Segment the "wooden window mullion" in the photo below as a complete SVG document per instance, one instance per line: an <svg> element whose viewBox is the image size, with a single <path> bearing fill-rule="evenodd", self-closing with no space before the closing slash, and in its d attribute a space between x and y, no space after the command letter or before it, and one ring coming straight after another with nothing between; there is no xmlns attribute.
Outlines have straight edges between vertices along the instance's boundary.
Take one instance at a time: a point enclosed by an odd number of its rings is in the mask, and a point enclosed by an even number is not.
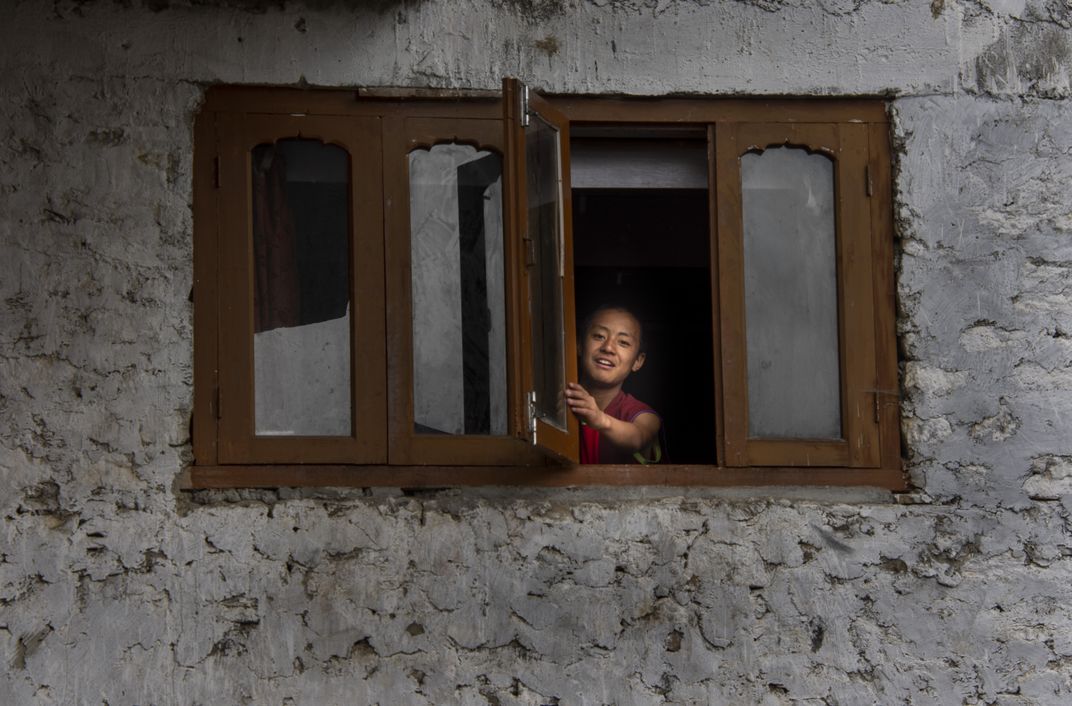
<svg viewBox="0 0 1072 706"><path fill-rule="evenodd" d="M741 228L742 214L738 151L738 125L731 123L717 125L716 129L715 166L716 179L714 183L717 212L718 285L720 300L719 335L721 340L722 386L723 393L722 410L725 454L721 461L727 466L748 466L747 443L748 432L744 286L744 254Z"/></svg>

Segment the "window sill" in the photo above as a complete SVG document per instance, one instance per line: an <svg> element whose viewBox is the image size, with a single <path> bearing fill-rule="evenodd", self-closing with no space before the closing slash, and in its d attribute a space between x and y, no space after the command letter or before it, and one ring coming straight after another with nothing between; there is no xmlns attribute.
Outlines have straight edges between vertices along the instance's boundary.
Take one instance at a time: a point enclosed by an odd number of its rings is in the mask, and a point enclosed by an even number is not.
<svg viewBox="0 0 1072 706"><path fill-rule="evenodd" d="M298 487L401 487L508 486L559 487L595 486L751 487L760 486L806 486L875 487L897 492L907 490L906 478L900 468L837 468L791 467L737 468L697 465L583 465L534 467L512 466L374 466L324 465L230 465L226 466L190 466L183 471L178 481L180 490Z"/></svg>

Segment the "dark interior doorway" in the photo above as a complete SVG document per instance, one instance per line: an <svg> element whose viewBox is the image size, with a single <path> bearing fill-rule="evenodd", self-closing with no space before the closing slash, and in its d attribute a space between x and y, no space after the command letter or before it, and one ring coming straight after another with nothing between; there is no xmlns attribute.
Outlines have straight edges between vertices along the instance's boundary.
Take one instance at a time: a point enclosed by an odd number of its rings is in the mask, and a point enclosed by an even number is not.
<svg viewBox="0 0 1072 706"><path fill-rule="evenodd" d="M648 361L625 383L626 390L658 411L663 419L667 459L671 463L716 464L708 203L707 188L616 188L610 185L587 189L583 186L572 191L577 320L579 327L590 312L602 304L624 304L636 312L644 326ZM705 155L704 142L696 147Z"/></svg>

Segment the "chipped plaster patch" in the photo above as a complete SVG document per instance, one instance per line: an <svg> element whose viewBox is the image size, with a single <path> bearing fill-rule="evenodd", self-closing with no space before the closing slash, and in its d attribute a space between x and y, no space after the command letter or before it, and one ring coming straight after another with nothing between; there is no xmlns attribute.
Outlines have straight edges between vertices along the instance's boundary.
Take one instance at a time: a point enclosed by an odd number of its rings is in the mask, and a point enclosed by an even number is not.
<svg viewBox="0 0 1072 706"><path fill-rule="evenodd" d="M947 396L967 383L968 377L967 371L950 371L939 368L924 365L917 362L908 362L905 368L904 385L926 395Z"/></svg>
<svg viewBox="0 0 1072 706"><path fill-rule="evenodd" d="M911 417L903 421L902 426L907 441L911 447L943 440L949 437L952 433L952 428L948 420L943 417L924 419Z"/></svg>
<svg viewBox="0 0 1072 706"><path fill-rule="evenodd" d="M989 441L998 442L1005 441L1017 433L1022 423L1012 412L1006 400L1002 397L999 401L999 410L996 414L984 418L972 424L969 431L971 438L981 441Z"/></svg>
<svg viewBox="0 0 1072 706"><path fill-rule="evenodd" d="M1056 500L1064 496L1072 495L1072 456L1045 455L1032 459L1030 474L1024 481L1024 490L1033 500Z"/></svg>
<svg viewBox="0 0 1072 706"><path fill-rule="evenodd" d="M971 353L981 353L1018 345L1028 337L1024 331L1010 331L992 324L973 325L962 332L959 338L960 345L967 351Z"/></svg>

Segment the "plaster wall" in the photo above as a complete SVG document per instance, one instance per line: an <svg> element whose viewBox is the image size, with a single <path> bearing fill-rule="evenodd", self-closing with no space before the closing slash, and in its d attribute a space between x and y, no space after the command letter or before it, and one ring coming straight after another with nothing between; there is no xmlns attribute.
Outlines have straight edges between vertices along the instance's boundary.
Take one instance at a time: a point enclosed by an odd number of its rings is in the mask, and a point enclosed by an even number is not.
<svg viewBox="0 0 1072 706"><path fill-rule="evenodd" d="M1070 93L1072 7L1058 1L617 1L548 0L227 2L5 1L0 33L0 516L0 703L317 704L1068 703L1072 695L1072 224L1072 117ZM191 461L188 427L192 393L191 216L192 121L205 87L215 82L495 88L506 73L555 93L889 95L894 123L899 312L906 466L916 490L896 497L873 490L496 490L183 493L173 489L177 473Z"/></svg>

